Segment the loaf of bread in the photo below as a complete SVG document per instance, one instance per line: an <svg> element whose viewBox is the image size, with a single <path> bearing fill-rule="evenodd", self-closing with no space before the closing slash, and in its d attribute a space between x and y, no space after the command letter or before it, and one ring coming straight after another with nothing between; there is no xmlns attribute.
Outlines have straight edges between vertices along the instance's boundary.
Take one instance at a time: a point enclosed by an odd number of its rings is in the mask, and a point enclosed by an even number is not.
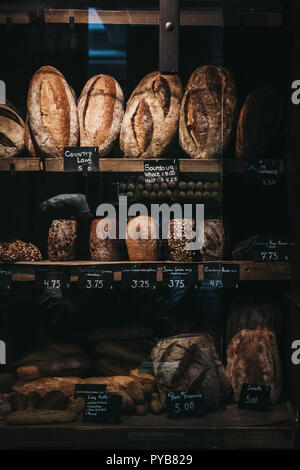
<svg viewBox="0 0 300 470"><path fill-rule="evenodd" d="M168 246L169 256L170 260L177 262L191 262L196 261L197 251L189 249L189 243L194 242L196 238L195 229L195 221L192 219L173 219L169 221L168 236Z"/></svg>
<svg viewBox="0 0 300 470"><path fill-rule="evenodd" d="M153 218L146 216L138 216L130 220L127 225L126 236L126 243L128 254L130 261L157 261L159 258L160 247L159 234L159 227L157 222Z"/></svg>
<svg viewBox="0 0 300 470"><path fill-rule="evenodd" d="M29 155L33 157L37 157L38 155L38 148L34 139L29 123L28 115L26 116L25 125L25 146L27 151Z"/></svg>
<svg viewBox="0 0 300 470"><path fill-rule="evenodd" d="M238 401L243 383L271 386L271 391L270 400L272 404L277 403L280 398L282 389L282 372L277 343L276 333L280 328L280 310L277 304L263 295L255 293L251 295L241 295L236 298L231 306L227 324L227 361L226 374L231 383L234 390L235 400Z"/></svg>
<svg viewBox="0 0 300 470"><path fill-rule="evenodd" d="M129 339L148 338L152 338L154 334L153 330L145 324L138 324L135 323L131 324L121 325L115 326L111 326L100 328L95 331L90 335L89 340L95 343L107 340L124 340Z"/></svg>
<svg viewBox="0 0 300 470"><path fill-rule="evenodd" d="M231 73L226 69L219 66L210 66L199 67L194 71L189 80L181 103L179 127L179 142L184 152L192 158L199 159L206 159L220 157L224 149L229 142L233 131L237 107L237 97L234 79Z"/></svg>
<svg viewBox="0 0 300 470"><path fill-rule="evenodd" d="M119 134L124 112L123 108L124 102L124 98L122 90L119 84L114 78L107 75L100 74L94 76L88 80L83 89L77 103L80 127L80 146L94 146L99 147L99 155L104 156L108 154L117 138Z"/></svg>
<svg viewBox="0 0 300 470"><path fill-rule="evenodd" d="M149 74L143 78L139 84L133 91L127 104L120 135L120 146L125 157L132 158L155 158L164 155L167 149L177 132L180 107L180 103L182 98L182 86L178 75L162 75L157 71Z"/></svg>
<svg viewBox="0 0 300 470"><path fill-rule="evenodd" d="M12 242L4 242L0 243L0 260L4 262L30 261L40 261L42 258L40 251L33 243L29 242L24 242L20 240L16 240Z"/></svg>
<svg viewBox="0 0 300 470"><path fill-rule="evenodd" d="M122 260L123 248L122 240L119 239L119 228L117 219L109 219L105 218L101 219L100 218L92 221L90 228L90 255L92 260L97 261L118 261Z"/></svg>
<svg viewBox="0 0 300 470"><path fill-rule="evenodd" d="M168 392L174 392L175 390L188 391L192 393L203 393L205 400L207 411L217 410L220 406L229 402L232 398L232 389L230 383L226 377L224 368L218 356L211 336L207 334L183 334L176 336L160 340L156 346L152 351L152 356L155 374L162 403L166 406L166 399Z"/></svg>
<svg viewBox="0 0 300 470"><path fill-rule="evenodd" d="M79 125L77 109L75 100L71 90L62 73L53 67L49 66L44 66L37 71L32 78L29 87L27 103L29 122L30 128L40 154L49 157L62 157L64 147L72 146L76 146L78 142L79 132Z"/></svg>
<svg viewBox="0 0 300 470"><path fill-rule="evenodd" d="M69 220L59 219L57 220L53 220L48 234L48 256L49 260L54 261L75 260L77 241L77 220Z"/></svg>
<svg viewBox="0 0 300 470"><path fill-rule="evenodd" d="M276 138L279 132L283 116L283 108L282 99L275 90L266 88L258 88L249 94L244 105L241 110L238 121L236 143L236 157L254 158L268 156L273 151L276 144Z"/></svg>
<svg viewBox="0 0 300 470"><path fill-rule="evenodd" d="M223 225L221 219L206 219L204 222L204 243L202 247L199 251L199 260L203 261L214 260L220 260L224 259L225 249L225 234Z"/></svg>
<svg viewBox="0 0 300 470"><path fill-rule="evenodd" d="M17 112L13 109L7 105L0 104L0 157L13 157L20 153L23 149L25 144L25 124L23 120Z"/></svg>

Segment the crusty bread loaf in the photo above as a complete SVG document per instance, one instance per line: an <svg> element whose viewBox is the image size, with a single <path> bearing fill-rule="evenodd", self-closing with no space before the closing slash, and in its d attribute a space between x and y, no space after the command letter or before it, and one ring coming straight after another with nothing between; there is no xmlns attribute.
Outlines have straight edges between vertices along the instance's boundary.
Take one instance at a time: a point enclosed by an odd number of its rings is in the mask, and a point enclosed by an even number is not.
<svg viewBox="0 0 300 470"><path fill-rule="evenodd" d="M140 338L152 338L154 334L152 329L146 325L142 324L127 324L125 325L111 326L100 328L95 331L90 335L89 340L95 343L111 339L116 340Z"/></svg>
<svg viewBox="0 0 300 470"><path fill-rule="evenodd" d="M238 121L236 143L236 157L255 158L269 156L276 144L276 137L280 129L283 115L283 110L282 99L275 90L266 88L258 88L249 94L244 105L241 110Z"/></svg>
<svg viewBox="0 0 300 470"><path fill-rule="evenodd" d="M29 123L28 115L26 116L25 127L25 146L27 151L30 156L34 157L38 156L38 148L35 141L30 128Z"/></svg>
<svg viewBox="0 0 300 470"><path fill-rule="evenodd" d="M77 220L67 220L59 219L57 220L53 220L51 226L49 230L48 239L48 256L49 260L54 261L73 260L75 259L77 240Z"/></svg>
<svg viewBox="0 0 300 470"><path fill-rule="evenodd" d="M206 219L204 223L204 243L202 247L199 251L199 259L203 261L210 260L220 260L224 259L225 247L225 234L223 225L221 219Z"/></svg>
<svg viewBox="0 0 300 470"><path fill-rule="evenodd" d="M0 157L14 157L23 150L25 143L25 123L16 111L8 106L0 103Z"/></svg>
<svg viewBox="0 0 300 470"><path fill-rule="evenodd" d="M145 76L133 91L127 104L120 135L120 146L125 157L134 158L155 158L164 154L177 132L181 98L182 98L182 86L178 75L162 75L157 71Z"/></svg>
<svg viewBox="0 0 300 470"><path fill-rule="evenodd" d="M168 243L169 255L171 260L177 262L191 262L196 260L197 251L188 249L188 244L195 241L195 221L192 219L173 219L169 221L168 236Z"/></svg>
<svg viewBox="0 0 300 470"><path fill-rule="evenodd" d="M157 222L153 218L146 216L139 216L130 220L127 225L126 236L126 245L130 261L155 261L159 259L160 246L159 235L159 227Z"/></svg>
<svg viewBox="0 0 300 470"><path fill-rule="evenodd" d="M237 98L234 79L231 73L223 67L210 65L198 68L194 71L189 80L181 103L179 127L179 142L182 148L191 158L200 159L206 159L220 157L224 149L229 142L233 129L236 115L237 105Z"/></svg>
<svg viewBox="0 0 300 470"><path fill-rule="evenodd" d="M35 73L30 82L27 103L29 124L40 153L47 157L62 157L64 147L72 146L76 146L78 142L79 132L79 125L77 109L74 97L70 88L63 75L56 68L49 66L43 66Z"/></svg>
<svg viewBox="0 0 300 470"><path fill-rule="evenodd" d="M119 134L124 112L123 108L124 98L122 90L117 81L113 77L101 74L94 76L87 81L77 102L80 127L80 146L95 146L99 147L99 155L103 156L108 154Z"/></svg>
<svg viewBox="0 0 300 470"><path fill-rule="evenodd" d="M101 219L100 218L92 221L90 228L90 255L92 260L97 261L120 261L122 258L122 251L124 243L119 239L119 232L118 223L117 219L109 219L105 218Z"/></svg>

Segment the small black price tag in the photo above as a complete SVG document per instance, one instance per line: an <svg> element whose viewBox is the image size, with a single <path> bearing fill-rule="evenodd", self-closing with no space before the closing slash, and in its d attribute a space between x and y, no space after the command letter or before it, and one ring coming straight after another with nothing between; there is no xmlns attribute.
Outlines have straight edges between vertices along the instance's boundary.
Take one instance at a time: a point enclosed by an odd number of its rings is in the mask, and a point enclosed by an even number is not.
<svg viewBox="0 0 300 470"><path fill-rule="evenodd" d="M157 283L157 270L156 266L149 265L145 264L133 264L133 265L122 266L122 281L121 285L123 288L142 289L148 289L152 290L156 289Z"/></svg>
<svg viewBox="0 0 300 470"><path fill-rule="evenodd" d="M263 239L259 240L253 240L252 245L253 261L270 261L274 262L279 261L289 261L289 242L284 240L276 239Z"/></svg>
<svg viewBox="0 0 300 470"><path fill-rule="evenodd" d="M243 168L243 180L245 186L253 186L272 187L276 186L280 184L280 161L273 159L263 159L259 160L254 160L244 161Z"/></svg>
<svg viewBox="0 0 300 470"><path fill-rule="evenodd" d="M208 282L208 287L215 289L234 289L239 287L240 271L238 264L227 264L209 263L204 265L203 269L204 271L204 281Z"/></svg>
<svg viewBox="0 0 300 470"><path fill-rule="evenodd" d="M6 267L2 266L0 268L0 290L10 290L12 287L12 270Z"/></svg>
<svg viewBox="0 0 300 470"><path fill-rule="evenodd" d="M144 171L145 183L164 183L162 182L170 183L172 182L177 183L179 180L179 165L178 160L144 160Z"/></svg>
<svg viewBox="0 0 300 470"><path fill-rule="evenodd" d="M78 276L79 288L82 289L111 290L113 290L114 286L114 273L112 269L108 267L102 265L98 266L80 267L79 269Z"/></svg>
<svg viewBox="0 0 300 470"><path fill-rule="evenodd" d="M197 267L198 266L194 265L167 264L162 266L163 276L163 286L170 288L189 288L194 289L197 285Z"/></svg>
<svg viewBox="0 0 300 470"><path fill-rule="evenodd" d="M66 270L61 269L63 268L58 268L54 266L49 266L45 267L37 267L35 273L36 287L42 289L50 289L48 288L57 289L64 289L70 287L70 273Z"/></svg>
<svg viewBox="0 0 300 470"><path fill-rule="evenodd" d="M204 397L202 393L193 393L181 391L174 391L167 394L166 400L166 404L167 408L168 418L173 419L183 418L200 417L205 415L205 401Z"/></svg>
<svg viewBox="0 0 300 470"><path fill-rule="evenodd" d="M120 423L122 399L122 396L118 395L114 395L106 392L105 390L101 392L93 392L86 395L84 412L83 415L83 422L94 423L103 423L116 424Z"/></svg>
<svg viewBox="0 0 300 470"><path fill-rule="evenodd" d="M270 386L259 385L255 384L249 384L243 383L241 391L238 406L240 408L259 411L267 411L269 403L270 394L271 388Z"/></svg>
<svg viewBox="0 0 300 470"><path fill-rule="evenodd" d="M99 172L99 152L98 147L65 147L64 150L64 172Z"/></svg>

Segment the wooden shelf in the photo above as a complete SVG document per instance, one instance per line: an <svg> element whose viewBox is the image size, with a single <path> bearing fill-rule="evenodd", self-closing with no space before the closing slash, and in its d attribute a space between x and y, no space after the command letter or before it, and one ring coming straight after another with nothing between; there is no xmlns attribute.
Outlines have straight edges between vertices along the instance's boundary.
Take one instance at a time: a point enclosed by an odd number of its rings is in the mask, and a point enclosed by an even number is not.
<svg viewBox="0 0 300 470"><path fill-rule="evenodd" d="M159 25L159 10L113 10L79 9L44 9L42 5L34 5L26 7L14 5L2 5L0 8L0 24L28 24L35 21L39 18L46 23L66 24L70 22L71 17L75 24L106 24L141 25ZM180 26L235 26L282 27L282 13L275 11L230 11L224 12L212 9L204 9L184 10L180 10Z"/></svg>
<svg viewBox="0 0 300 470"><path fill-rule="evenodd" d="M89 424L78 422L66 424L48 425L6 426L4 419L0 424L0 449L25 448L85 448L110 449L114 448L163 449L243 449L247 448L260 449L271 449L295 448L295 418L284 403L265 413L238 409L236 405L227 406L227 410L209 413L205 417L176 420L169 420L165 414L157 416L148 413L145 417L135 416L122 416L122 421L119 425Z"/></svg>
<svg viewBox="0 0 300 470"><path fill-rule="evenodd" d="M178 159L181 173L219 173L223 170L229 173L241 173L243 170L243 159L233 158L220 159L198 160L185 158L187 159ZM62 158L49 158L43 161L38 158L28 157L18 157L14 158L0 158L0 171L10 172L13 164L16 171L43 171L43 169L47 172L64 172L64 163ZM110 173L118 172L135 173L142 173L144 170L144 159L112 158L99 158L99 171ZM285 170L285 164L283 160L280 160L280 170L283 174Z"/></svg>
<svg viewBox="0 0 300 470"><path fill-rule="evenodd" d="M291 263L285 262L265 262L243 261L230 261L217 261L213 262L209 261L198 263L192 263L198 265L198 280L202 282L204 278L203 269L203 265L209 263L215 263L234 264L240 266L240 281L292 281L292 267ZM114 273L114 281L121 281L121 271L120 266L127 264L139 264L139 263L127 261L121 262L114 262L106 263L91 261L52 262L46 260L39 262L18 262L10 265L13 272L13 281L19 281L26 282L35 280L35 268L45 266L69 267L71 271L71 281L74 282L78 281L78 274L77 276L78 267L96 265L113 265L118 266ZM162 277L160 265L171 263L171 261L158 261L149 263L157 266L157 280L161 281Z"/></svg>

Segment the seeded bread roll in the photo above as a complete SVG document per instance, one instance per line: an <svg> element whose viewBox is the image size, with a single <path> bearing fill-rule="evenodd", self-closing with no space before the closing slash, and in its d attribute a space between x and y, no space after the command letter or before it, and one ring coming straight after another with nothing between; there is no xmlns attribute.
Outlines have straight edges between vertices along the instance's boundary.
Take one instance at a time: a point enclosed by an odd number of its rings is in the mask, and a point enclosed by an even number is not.
<svg viewBox="0 0 300 470"><path fill-rule="evenodd" d="M231 73L225 68L218 66L202 66L194 71L189 80L181 103L179 127L179 142L182 148L191 158L200 159L206 159L220 157L224 149L230 141L234 125L237 109L237 97L234 79Z"/></svg>
<svg viewBox="0 0 300 470"><path fill-rule="evenodd" d="M8 261L39 261L43 258L38 248L32 243L28 242L24 242L20 240L17 240L13 242L5 242L0 245L0 260L5 262Z"/></svg>
<svg viewBox="0 0 300 470"><path fill-rule="evenodd" d="M14 157L23 150L25 143L25 124L24 122L17 112L8 106L0 103L0 157Z"/></svg>
<svg viewBox="0 0 300 470"><path fill-rule="evenodd" d="M139 216L130 220L127 225L126 236L126 243L130 261L155 261L159 259L160 243L158 238L159 236L159 227L157 222L153 218L146 216Z"/></svg>
<svg viewBox="0 0 300 470"><path fill-rule="evenodd" d="M80 126L80 146L95 146L99 147L99 155L104 156L108 154L119 134L124 112L123 108L124 98L122 90L119 84L114 78L107 75L100 74L94 76L88 80L82 91L78 101L78 111Z"/></svg>
<svg viewBox="0 0 300 470"><path fill-rule="evenodd" d="M195 221L192 219L174 219L169 222L168 237L168 245L170 260L178 262L191 262L196 260L197 251L188 249L188 244L195 241Z"/></svg>
<svg viewBox="0 0 300 470"><path fill-rule="evenodd" d="M53 221L49 230L48 239L48 256L49 260L54 261L74 260L76 255L77 235L77 220L66 220L60 219L58 220L53 220Z"/></svg>
<svg viewBox="0 0 300 470"><path fill-rule="evenodd" d="M77 109L73 94L63 75L56 68L49 66L43 66L34 75L30 83L29 88L27 103L29 122L33 137L38 147L40 153L47 157L62 157L64 147L72 146L76 146L78 142L79 132L79 125Z"/></svg>
<svg viewBox="0 0 300 470"><path fill-rule="evenodd" d="M115 219L100 218L92 221L90 229L90 255L92 260L97 261L118 261L122 259L122 252L123 244L121 240L119 240L119 232L118 221Z"/></svg>
<svg viewBox="0 0 300 470"><path fill-rule="evenodd" d="M125 157L132 158L155 158L164 154L177 132L181 98L182 98L182 86L178 75L163 75L156 71L145 76L139 84L133 91L127 104L120 135L120 146Z"/></svg>

